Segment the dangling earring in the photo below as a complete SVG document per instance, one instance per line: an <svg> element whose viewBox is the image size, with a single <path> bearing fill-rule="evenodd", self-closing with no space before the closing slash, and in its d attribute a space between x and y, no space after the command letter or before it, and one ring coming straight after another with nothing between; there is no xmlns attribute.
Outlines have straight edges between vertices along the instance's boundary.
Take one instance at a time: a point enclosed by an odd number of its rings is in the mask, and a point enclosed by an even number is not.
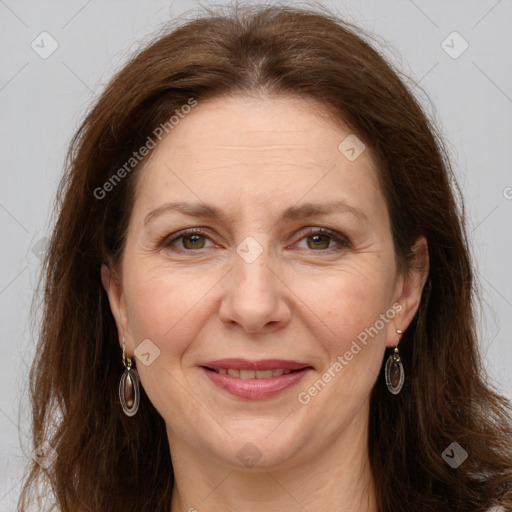
<svg viewBox="0 0 512 512"><path fill-rule="evenodd" d="M402 330L396 330L399 337L398 341L393 353L388 358L385 365L385 379L388 390L394 395L398 394L401 390L404 382L404 369L400 357L398 346L403 334Z"/></svg>
<svg viewBox="0 0 512 512"><path fill-rule="evenodd" d="M125 355L125 341L123 336L123 349L122 360L125 370L120 379L119 384L119 399L123 410L126 415L130 417L135 415L138 411L140 395L140 387L138 374L136 369L132 367L132 359Z"/></svg>

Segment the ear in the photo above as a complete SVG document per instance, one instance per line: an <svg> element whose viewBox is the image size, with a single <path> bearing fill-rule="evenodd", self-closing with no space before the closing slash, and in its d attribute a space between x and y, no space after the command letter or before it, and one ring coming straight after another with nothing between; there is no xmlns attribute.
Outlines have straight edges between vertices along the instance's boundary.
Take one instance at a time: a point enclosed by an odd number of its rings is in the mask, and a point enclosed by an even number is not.
<svg viewBox="0 0 512 512"><path fill-rule="evenodd" d="M399 339L396 331L397 329L405 332L412 321L419 307L424 286L428 277L429 269L429 259L427 239L421 235L416 241L412 248L414 257L409 266L397 280L396 302L400 304L401 308L394 318L394 329L389 329L386 341L386 346L391 347L396 346Z"/></svg>
<svg viewBox="0 0 512 512"><path fill-rule="evenodd" d="M101 281L109 300L111 310L117 327L119 338L119 343L122 349L122 340L127 328L127 317L122 286L121 280L117 274L111 270L106 264L102 264L101 269Z"/></svg>

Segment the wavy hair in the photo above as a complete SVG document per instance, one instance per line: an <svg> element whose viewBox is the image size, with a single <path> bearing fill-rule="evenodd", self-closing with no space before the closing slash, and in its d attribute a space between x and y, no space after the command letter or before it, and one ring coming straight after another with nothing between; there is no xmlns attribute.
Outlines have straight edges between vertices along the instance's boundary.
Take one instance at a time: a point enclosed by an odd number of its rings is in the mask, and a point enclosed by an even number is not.
<svg viewBox="0 0 512 512"><path fill-rule="evenodd" d="M418 312L400 344L407 379L399 396L388 393L382 374L372 389L368 441L370 460L380 512L481 512L496 504L512 509L512 424L510 403L492 387L481 361L475 327L475 286L462 206L445 145L401 75L371 44L371 36L323 8L299 8L285 5L233 6L209 10L161 34L134 55L109 83L80 126L71 143L55 206L56 220L43 267L43 311L37 355L30 372L33 442L36 447L46 440L58 455L48 468L31 462L19 503L20 510L27 510L29 505L50 496L49 509L65 512L170 511L173 471L164 422L143 391L138 414L130 419L123 414L116 393L122 368L116 328L100 278L100 267L104 262L115 269L122 253L135 190L134 183L144 161L138 162L114 184L113 177L150 135L193 97L198 102L224 95L270 94L318 100L366 144L379 168L379 178L390 215L396 256L405 272L411 263L411 248L420 234L428 240L430 269ZM440 454L455 440L469 453L466 461L454 470ZM107 195L97 192L111 182Z"/></svg>

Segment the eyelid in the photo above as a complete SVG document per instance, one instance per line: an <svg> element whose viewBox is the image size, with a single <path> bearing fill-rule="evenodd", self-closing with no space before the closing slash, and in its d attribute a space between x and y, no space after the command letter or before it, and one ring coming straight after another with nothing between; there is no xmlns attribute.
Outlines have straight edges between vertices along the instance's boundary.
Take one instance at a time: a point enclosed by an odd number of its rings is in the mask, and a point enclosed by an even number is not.
<svg viewBox="0 0 512 512"><path fill-rule="evenodd" d="M207 228L197 227L192 228L188 228L169 235L164 236L158 243L158 247L169 248L175 242L180 239L189 235L198 234L209 240L213 243L212 239L207 232ZM321 227L308 227L299 232L303 235L294 244L294 245L309 235L318 234L326 235L333 239L342 247L352 247L350 240L344 235L333 230ZM195 250L188 250L175 247L175 250L179 252L184 252L188 253L201 251L203 248ZM312 252L328 252L336 250L338 249L334 247L322 250L315 250L311 249Z"/></svg>
<svg viewBox="0 0 512 512"><path fill-rule="evenodd" d="M188 228L169 235L164 236L159 240L157 246L165 248L170 247L172 243L184 237L195 234L201 235L211 241L211 237L207 233L207 228L197 227L192 228ZM182 249L182 251L187 252L194 252L191 250L186 250ZM176 249L179 250L179 248Z"/></svg>

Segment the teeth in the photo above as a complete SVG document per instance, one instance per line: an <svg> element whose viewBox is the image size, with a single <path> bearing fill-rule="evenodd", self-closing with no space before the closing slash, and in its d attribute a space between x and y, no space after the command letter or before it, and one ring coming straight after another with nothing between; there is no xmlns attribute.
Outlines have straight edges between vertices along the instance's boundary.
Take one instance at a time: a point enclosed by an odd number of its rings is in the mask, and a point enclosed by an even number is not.
<svg viewBox="0 0 512 512"><path fill-rule="evenodd" d="M291 370L287 369L275 369L259 371L244 369L239 370L237 369L222 369L214 369L214 371L220 374L224 375L228 375L245 380L250 379L265 379L273 377L277 377L282 375L291 373Z"/></svg>
<svg viewBox="0 0 512 512"><path fill-rule="evenodd" d="M256 371L255 373L255 377L259 379L263 379L272 377L272 370L266 370L262 371Z"/></svg>

